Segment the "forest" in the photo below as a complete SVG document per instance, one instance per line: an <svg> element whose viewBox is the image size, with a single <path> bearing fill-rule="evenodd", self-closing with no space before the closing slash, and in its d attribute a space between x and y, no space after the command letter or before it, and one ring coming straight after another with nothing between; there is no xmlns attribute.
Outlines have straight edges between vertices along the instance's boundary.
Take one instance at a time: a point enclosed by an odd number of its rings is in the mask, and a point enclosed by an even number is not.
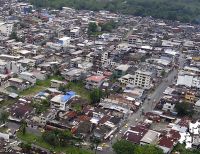
<svg viewBox="0 0 200 154"><path fill-rule="evenodd" d="M75 9L88 10L96 11L103 10L107 10L116 13L128 14L138 16L151 16L155 18L165 19L172 20L177 20L183 22L197 23L196 24L200 23L200 1L198 0L30 0L31 3L40 8L41 7L47 7L57 9L61 9L63 6L75 8Z"/></svg>

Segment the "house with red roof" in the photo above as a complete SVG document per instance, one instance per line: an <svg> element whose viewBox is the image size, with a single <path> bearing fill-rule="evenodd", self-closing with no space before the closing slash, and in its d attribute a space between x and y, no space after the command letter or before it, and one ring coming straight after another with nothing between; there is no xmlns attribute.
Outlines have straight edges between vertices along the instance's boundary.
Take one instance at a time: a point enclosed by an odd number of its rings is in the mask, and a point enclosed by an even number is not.
<svg viewBox="0 0 200 154"><path fill-rule="evenodd" d="M92 76L91 76L87 78L86 79L86 88L89 89L98 88L102 85L106 78L105 76L101 75L102 76L94 75Z"/></svg>

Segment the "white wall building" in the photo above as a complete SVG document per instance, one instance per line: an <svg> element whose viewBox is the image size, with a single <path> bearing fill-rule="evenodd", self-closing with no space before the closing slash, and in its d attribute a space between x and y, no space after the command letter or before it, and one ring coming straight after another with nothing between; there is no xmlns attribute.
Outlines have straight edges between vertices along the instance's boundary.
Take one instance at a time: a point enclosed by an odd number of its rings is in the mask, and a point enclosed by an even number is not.
<svg viewBox="0 0 200 154"><path fill-rule="evenodd" d="M126 74L128 75L123 76L120 78L119 79L120 82L124 85L129 85L127 84L134 85L140 87L144 89L150 89L152 86L152 79L151 81L152 76L152 72L145 71L139 70L137 70L134 75Z"/></svg>
<svg viewBox="0 0 200 154"><path fill-rule="evenodd" d="M0 22L0 33L1 33L6 36L9 36L12 32L13 28L13 24L11 23Z"/></svg>
<svg viewBox="0 0 200 154"><path fill-rule="evenodd" d="M178 77L177 81L177 85L181 85L189 87L193 87L200 88L200 77L191 75L183 74L179 74Z"/></svg>

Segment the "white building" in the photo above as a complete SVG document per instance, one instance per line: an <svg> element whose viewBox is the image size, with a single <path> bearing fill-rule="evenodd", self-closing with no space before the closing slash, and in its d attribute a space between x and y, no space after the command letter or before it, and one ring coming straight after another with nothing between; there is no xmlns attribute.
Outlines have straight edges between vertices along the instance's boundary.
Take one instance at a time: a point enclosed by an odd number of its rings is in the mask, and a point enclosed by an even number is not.
<svg viewBox="0 0 200 154"><path fill-rule="evenodd" d="M80 27L75 27L71 30L70 31L70 37L73 38L79 37L80 31Z"/></svg>
<svg viewBox="0 0 200 154"><path fill-rule="evenodd" d="M62 37L64 38L60 38L58 42L61 46L66 47L70 45L70 42L71 38L69 37Z"/></svg>
<svg viewBox="0 0 200 154"><path fill-rule="evenodd" d="M131 84L129 85L134 85L140 87L144 89L150 89L152 86L152 79L151 81L152 76L152 72L145 71L139 70L137 70L134 75L130 75L130 74L125 75L120 78L119 79L120 82L124 85L126 85L124 86Z"/></svg>
<svg viewBox="0 0 200 154"><path fill-rule="evenodd" d="M9 36L12 32L13 28L13 24L11 23L0 22L0 33L1 33L6 36Z"/></svg>
<svg viewBox="0 0 200 154"><path fill-rule="evenodd" d="M62 94L54 96L51 100L51 108L57 109L59 110L63 110L65 111L67 107L67 102L71 99L76 96L74 92L70 91L71 92L68 92L64 95L60 95Z"/></svg>
<svg viewBox="0 0 200 154"><path fill-rule="evenodd" d="M181 85L189 87L193 87L200 88L200 77L191 75L183 74L179 74L178 77L177 81L177 85Z"/></svg>

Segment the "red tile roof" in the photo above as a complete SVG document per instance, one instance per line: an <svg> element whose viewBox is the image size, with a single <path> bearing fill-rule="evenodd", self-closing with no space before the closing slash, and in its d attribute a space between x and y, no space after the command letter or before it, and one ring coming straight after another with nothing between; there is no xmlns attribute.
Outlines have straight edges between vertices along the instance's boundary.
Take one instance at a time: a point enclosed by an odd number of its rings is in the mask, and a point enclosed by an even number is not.
<svg viewBox="0 0 200 154"><path fill-rule="evenodd" d="M107 77L103 76L91 76L89 77L85 80L90 81L99 82L105 79Z"/></svg>
<svg viewBox="0 0 200 154"><path fill-rule="evenodd" d="M169 130L171 131L167 132L167 134L163 135L160 139L158 145L169 148L171 148L169 149L173 148L173 145L174 147L180 138L181 137L178 131L173 130Z"/></svg>

